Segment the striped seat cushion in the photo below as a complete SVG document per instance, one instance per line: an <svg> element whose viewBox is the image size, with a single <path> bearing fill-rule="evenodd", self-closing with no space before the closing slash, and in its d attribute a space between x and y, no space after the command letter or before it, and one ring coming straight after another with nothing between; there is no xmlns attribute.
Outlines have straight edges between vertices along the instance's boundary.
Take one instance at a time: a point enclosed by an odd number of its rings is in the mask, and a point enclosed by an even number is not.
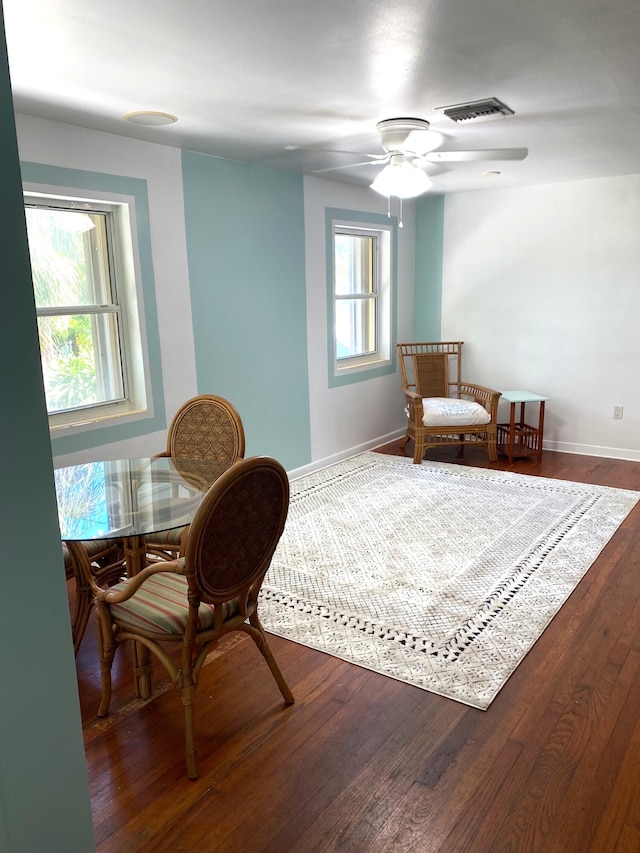
<svg viewBox="0 0 640 853"><path fill-rule="evenodd" d="M183 535L187 527L181 527L155 533L147 537L147 543L149 547L179 549Z"/></svg>
<svg viewBox="0 0 640 853"><path fill-rule="evenodd" d="M119 604L110 604L111 614L116 622L125 623L127 627L176 635L182 634L186 629L188 614L187 592L188 585L185 577L168 572L152 575L129 600ZM202 603L199 609L199 630L206 630L214 626L214 606ZM237 600L233 599L223 605L225 621L238 612ZM111 588L116 591L125 587L129 580L125 580Z"/></svg>
<svg viewBox="0 0 640 853"><path fill-rule="evenodd" d="M91 540L83 542L82 544L86 551L90 560L92 560L102 552L117 546L117 540ZM62 546L65 568L71 568L72 564L72 557L65 543L63 541Z"/></svg>

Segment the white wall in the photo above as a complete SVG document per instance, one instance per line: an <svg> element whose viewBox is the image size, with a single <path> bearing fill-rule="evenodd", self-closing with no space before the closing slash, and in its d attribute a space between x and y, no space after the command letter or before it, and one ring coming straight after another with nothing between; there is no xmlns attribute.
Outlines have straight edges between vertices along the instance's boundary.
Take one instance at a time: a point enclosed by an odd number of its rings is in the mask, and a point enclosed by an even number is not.
<svg viewBox="0 0 640 853"><path fill-rule="evenodd" d="M142 179L147 182L151 237L167 423L185 399L197 393L184 218L184 208L180 150L26 116L18 115L16 119L20 160L25 161ZM71 464L98 458L115 458L147 455L165 448L166 431L118 442L56 458L56 465Z"/></svg>
<svg viewBox="0 0 640 853"><path fill-rule="evenodd" d="M442 339L465 340L465 378L499 389L525 389L548 397L544 447L555 450L640 460L640 176L627 176L528 188L449 195L445 200ZM613 405L624 406L623 420L613 420Z"/></svg>
<svg viewBox="0 0 640 853"><path fill-rule="evenodd" d="M17 124L20 159L25 161L142 179L147 182L151 237L167 423L186 398L198 393L194 351L180 150L31 117L18 115ZM330 207L386 214L386 200L367 189L321 179L304 178L304 192L308 358L310 387L311 457L310 467L317 467L395 437L405 427L398 375L391 375L337 388L328 387L327 364L327 319L325 253L325 207ZM411 201L404 206L404 228L399 230L397 319L398 339L411 339L413 326L415 207ZM166 439L163 431L55 457L56 466L92 460L147 455L163 448Z"/></svg>
<svg viewBox="0 0 640 853"><path fill-rule="evenodd" d="M393 438L403 430L405 423L399 377L393 374L338 387L329 387L327 344L327 282L325 236L325 208L337 208L383 214L387 212L386 200L367 189L311 177L304 177L306 262L307 318L312 460L330 462ZM397 331L398 340L411 338L413 326L415 239L415 212L413 203L404 203L404 227L398 230Z"/></svg>

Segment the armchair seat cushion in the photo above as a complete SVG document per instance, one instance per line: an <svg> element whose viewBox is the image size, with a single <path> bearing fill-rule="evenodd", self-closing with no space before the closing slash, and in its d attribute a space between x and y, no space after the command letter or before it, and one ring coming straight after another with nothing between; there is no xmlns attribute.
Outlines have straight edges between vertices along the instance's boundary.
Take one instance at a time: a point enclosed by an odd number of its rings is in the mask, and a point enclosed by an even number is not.
<svg viewBox="0 0 640 853"><path fill-rule="evenodd" d="M103 556L107 556L110 551L115 551L119 541L112 539L105 540L89 540L82 543L86 551L90 561ZM62 547L65 569L72 570L73 562L71 555L65 542L63 542Z"/></svg>
<svg viewBox="0 0 640 853"><path fill-rule="evenodd" d="M159 632L174 635L184 633L188 618L188 605L187 601L188 583L184 576L167 572L154 575L145 581L135 595L128 600L118 604L110 604L110 611L115 621L126 624L127 627L145 631ZM201 602L199 609L199 631L208 630L214 626L214 606ZM237 613L237 598L224 603L224 621ZM111 591L117 591L125 587L129 580L125 580L113 587Z"/></svg>
<svg viewBox="0 0 640 853"><path fill-rule="evenodd" d="M488 424L491 419L489 412L480 404L470 400L453 398L435 397L430 397L422 399L423 407L423 424L428 427L447 426L471 426Z"/></svg>
<svg viewBox="0 0 640 853"><path fill-rule="evenodd" d="M182 538L188 527L179 527L155 533L147 537L147 543L150 547L161 548L169 548L177 551L181 546Z"/></svg>

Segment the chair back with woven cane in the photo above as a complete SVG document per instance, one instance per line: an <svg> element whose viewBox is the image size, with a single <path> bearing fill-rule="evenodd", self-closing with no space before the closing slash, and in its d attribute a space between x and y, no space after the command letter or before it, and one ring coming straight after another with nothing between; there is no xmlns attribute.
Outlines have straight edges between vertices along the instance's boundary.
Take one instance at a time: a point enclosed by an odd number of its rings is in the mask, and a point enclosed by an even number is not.
<svg viewBox="0 0 640 853"><path fill-rule="evenodd" d="M406 433L399 446L404 447L410 439L414 441L414 464L420 464L428 447L458 445L464 452L464 446L469 443L486 446L490 461L497 460L497 411L500 392L483 386L462 381L462 342L397 343L406 413L408 418Z"/></svg>
<svg viewBox="0 0 640 853"><path fill-rule="evenodd" d="M183 404L175 415L169 428L166 455L177 457L196 457L231 463L243 458L245 450L245 435L240 415L232 404L224 398L214 395L204 394L192 398Z"/></svg>
<svg viewBox="0 0 640 853"><path fill-rule="evenodd" d="M284 528L289 506L289 481L284 468L275 460L268 457L255 457L235 463L213 484L198 508L189 529L184 558L150 565L137 575L111 588L102 589L92 580L98 620L102 678L102 695L98 716L108 714L111 691L111 667L118 643L127 640L141 642L163 663L179 693L185 715L185 746L187 771L190 778L197 778L194 711L195 694L202 666L212 646L230 631L243 631L251 637L264 657L286 703L291 704L294 698L274 658L258 615L259 591Z"/></svg>
<svg viewBox="0 0 640 853"><path fill-rule="evenodd" d="M245 436L242 421L236 408L227 400L216 395L204 394L189 399L180 408L173 418L168 431L167 448L158 456L169 456L182 459L195 458L213 460L231 465L245 456ZM147 539L147 550L151 558L172 559L183 552L186 539L187 528L180 528L155 534Z"/></svg>
<svg viewBox="0 0 640 853"><path fill-rule="evenodd" d="M412 358L416 392L423 398L430 397L450 397L450 392L448 376L449 354L442 352L424 353L413 354Z"/></svg>

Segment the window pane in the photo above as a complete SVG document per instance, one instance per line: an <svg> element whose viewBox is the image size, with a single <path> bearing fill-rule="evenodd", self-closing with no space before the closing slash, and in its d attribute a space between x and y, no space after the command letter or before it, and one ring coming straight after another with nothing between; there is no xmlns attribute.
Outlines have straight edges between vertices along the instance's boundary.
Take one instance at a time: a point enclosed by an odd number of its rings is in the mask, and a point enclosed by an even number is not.
<svg viewBox="0 0 640 853"><path fill-rule="evenodd" d="M376 348L375 331L376 322L375 313L375 299L342 299L336 300L336 359L342 359L374 352Z"/></svg>
<svg viewBox="0 0 640 853"><path fill-rule="evenodd" d="M374 237L335 233L335 295L364 294L373 293L373 255Z"/></svg>
<svg viewBox="0 0 640 853"><path fill-rule="evenodd" d="M27 228L36 303L38 308L81 305L104 305L112 302L109 284L106 236L105 214L99 213L26 207Z"/></svg>
<svg viewBox="0 0 640 853"><path fill-rule="evenodd" d="M82 314L38 318L39 336L47 406L49 413L123 399L123 379L119 359L119 344L117 315L112 313L98 315Z"/></svg>

